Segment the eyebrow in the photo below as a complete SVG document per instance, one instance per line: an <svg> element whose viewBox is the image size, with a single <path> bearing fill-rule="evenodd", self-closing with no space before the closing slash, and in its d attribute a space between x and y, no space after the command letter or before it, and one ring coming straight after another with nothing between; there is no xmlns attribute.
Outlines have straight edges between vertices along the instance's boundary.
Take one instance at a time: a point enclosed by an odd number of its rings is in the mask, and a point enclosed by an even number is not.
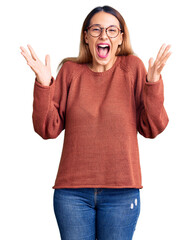
<svg viewBox="0 0 192 240"><path fill-rule="evenodd" d="M101 24L93 24L90 26L101 26ZM108 26L112 26L119 27L117 25L110 25Z"/></svg>

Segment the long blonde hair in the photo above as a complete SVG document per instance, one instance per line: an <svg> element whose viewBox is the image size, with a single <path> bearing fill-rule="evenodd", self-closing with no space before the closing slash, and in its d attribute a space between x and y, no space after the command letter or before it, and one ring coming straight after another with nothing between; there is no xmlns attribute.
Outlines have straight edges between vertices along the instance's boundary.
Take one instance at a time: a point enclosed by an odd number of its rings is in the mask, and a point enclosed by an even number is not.
<svg viewBox="0 0 192 240"><path fill-rule="evenodd" d="M87 16L84 21L81 32L80 41L79 56L77 57L68 57L63 59L58 66L57 70L59 70L66 61L72 61L78 63L91 63L92 61L92 56L88 45L85 41L84 36L84 31L87 31L87 27L89 26L91 19L93 15L101 11L112 14L113 15L118 19L120 24L120 28L122 29L123 35L123 39L122 43L118 48L116 54L116 56L120 56L134 54L134 53L131 46L129 34L124 18L121 15L117 10L109 6L104 6L102 7L97 7L92 10Z"/></svg>

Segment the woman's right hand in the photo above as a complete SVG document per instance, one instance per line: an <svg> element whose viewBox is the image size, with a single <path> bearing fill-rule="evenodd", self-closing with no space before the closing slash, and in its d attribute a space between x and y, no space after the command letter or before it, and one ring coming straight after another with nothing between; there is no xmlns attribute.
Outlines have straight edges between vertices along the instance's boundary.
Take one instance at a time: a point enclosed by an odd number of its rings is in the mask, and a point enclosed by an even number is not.
<svg viewBox="0 0 192 240"><path fill-rule="evenodd" d="M37 81L43 85L45 86L49 86L51 82L52 75L51 74L50 57L49 55L46 55L45 60L45 65L41 62L34 51L32 47L28 44L27 47L28 47L31 54L31 57L30 55L25 48L21 46L20 49L22 50L21 54L23 55L27 62L27 63L31 68L34 72L37 78Z"/></svg>

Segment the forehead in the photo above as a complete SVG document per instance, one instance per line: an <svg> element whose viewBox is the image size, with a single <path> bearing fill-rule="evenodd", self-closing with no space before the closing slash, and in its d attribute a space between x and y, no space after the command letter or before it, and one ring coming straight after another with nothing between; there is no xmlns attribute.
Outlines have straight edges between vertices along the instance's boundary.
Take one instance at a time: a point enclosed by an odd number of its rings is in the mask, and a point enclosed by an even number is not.
<svg viewBox="0 0 192 240"><path fill-rule="evenodd" d="M120 26L119 23L118 19L114 16L112 14L101 11L101 12L96 13L91 19L90 24L91 25L96 24L100 24L102 26L106 27L110 25L115 25Z"/></svg>

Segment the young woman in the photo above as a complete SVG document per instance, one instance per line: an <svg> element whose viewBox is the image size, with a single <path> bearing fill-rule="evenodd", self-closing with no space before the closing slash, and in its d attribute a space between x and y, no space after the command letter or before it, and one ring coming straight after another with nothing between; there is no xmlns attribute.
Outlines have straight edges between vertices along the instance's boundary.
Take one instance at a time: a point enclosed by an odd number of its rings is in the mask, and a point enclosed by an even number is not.
<svg viewBox="0 0 192 240"><path fill-rule="evenodd" d="M82 26L79 56L75 58L66 58L59 65L59 70L56 81L51 74L50 59L48 54L45 59L45 66L38 58L32 47L28 45L31 56L25 48L21 46L21 52L36 75L34 87L33 118L34 130L44 139L56 138L65 128L64 144L54 188L54 209L62 240L75 240L79 239L88 240L128 240L132 239L140 212L140 190L142 186L141 174L137 136L138 132L146 138L154 138L166 128L169 120L163 104L164 100L163 82L161 72L167 60L171 54L169 45L163 44L155 60L150 58L147 72L142 61L133 53L130 42L128 30L125 21L119 12L110 6L104 6L93 9L87 16Z"/></svg>

